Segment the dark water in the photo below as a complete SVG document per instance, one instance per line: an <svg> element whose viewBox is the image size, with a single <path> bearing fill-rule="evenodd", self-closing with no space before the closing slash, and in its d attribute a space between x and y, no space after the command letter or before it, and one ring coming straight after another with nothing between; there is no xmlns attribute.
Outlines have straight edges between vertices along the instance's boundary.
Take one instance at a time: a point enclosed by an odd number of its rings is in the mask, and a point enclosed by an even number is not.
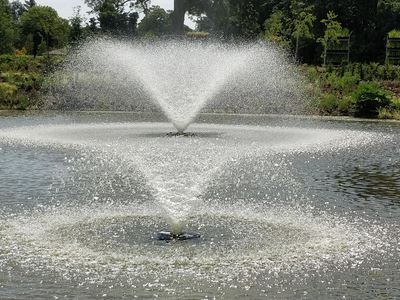
<svg viewBox="0 0 400 300"><path fill-rule="evenodd" d="M8 138L0 138L0 299L65 299L174 298L190 299L223 298L360 299L400 299L399 253L400 249L400 123L255 116L200 115L198 124L216 124L208 127L197 127L206 132L196 136L196 125L190 138L206 150L210 141L227 139L236 142L231 132L244 130L249 125L305 129L329 129L317 137L351 130L355 141L358 135L369 134L369 141L351 144L343 136L343 145L316 146L318 151L259 151L255 154L242 153L222 164L203 186L184 228L202 233L201 240L187 243L164 243L152 239L156 232L169 227L155 198L154 188L145 173L121 156L102 153L104 149L22 142ZM4 113L0 118L0 129L6 132L14 127L44 125L50 127L61 124L107 123L101 130L96 127L93 136L99 132L112 137L116 131L107 130L107 124L165 121L161 116L123 113L23 114ZM140 147L140 142L156 138L161 133L153 127L148 134L133 138L121 132L121 139L127 138L130 146ZM249 133L248 141L262 139L255 133ZM246 147L239 140L237 149ZM161 141L168 148L169 139Z"/></svg>

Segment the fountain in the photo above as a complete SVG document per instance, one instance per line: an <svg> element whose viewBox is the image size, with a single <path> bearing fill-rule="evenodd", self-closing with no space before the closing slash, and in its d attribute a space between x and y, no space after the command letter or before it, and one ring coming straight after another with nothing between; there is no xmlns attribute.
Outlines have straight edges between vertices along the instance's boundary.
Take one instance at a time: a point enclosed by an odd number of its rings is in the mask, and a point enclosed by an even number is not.
<svg viewBox="0 0 400 300"><path fill-rule="evenodd" d="M117 41L99 40L84 45L69 56L63 69L55 73L49 88L48 106L62 109L93 109L93 112L46 113L4 117L0 121L0 171L0 215L0 298L65 297L94 298L106 297L195 298L206 297L243 298L317 298L398 296L399 215L398 195L400 190L399 156L398 152L400 128L395 124L330 121L302 117L262 115L269 112L299 113L305 104L304 82L281 51L264 44L239 45L175 42L132 44ZM99 112L98 109L140 109L142 113L116 112ZM217 114L218 110L242 114Z"/></svg>

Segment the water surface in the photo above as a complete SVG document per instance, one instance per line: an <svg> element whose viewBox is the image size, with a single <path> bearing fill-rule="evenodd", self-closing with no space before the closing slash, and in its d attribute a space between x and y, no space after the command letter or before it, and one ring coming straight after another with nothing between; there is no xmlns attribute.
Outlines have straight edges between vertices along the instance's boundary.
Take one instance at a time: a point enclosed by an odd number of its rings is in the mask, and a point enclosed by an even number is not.
<svg viewBox="0 0 400 300"><path fill-rule="evenodd" d="M176 298L263 298L348 298L367 299L400 297L399 252L400 126L396 123L361 122L267 116L200 115L187 136L172 136L174 128L160 116L128 113L40 113L1 116L0 124L0 299L54 298L61 297L82 299L147 297ZM170 228L171 224L180 224L185 230L199 232L203 237L197 241L164 243L153 239L157 231Z"/></svg>

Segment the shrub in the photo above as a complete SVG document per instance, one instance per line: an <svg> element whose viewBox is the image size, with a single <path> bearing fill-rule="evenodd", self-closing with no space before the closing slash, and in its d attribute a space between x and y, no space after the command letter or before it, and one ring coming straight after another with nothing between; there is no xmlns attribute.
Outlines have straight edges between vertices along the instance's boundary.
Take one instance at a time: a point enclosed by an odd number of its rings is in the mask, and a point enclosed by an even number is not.
<svg viewBox="0 0 400 300"><path fill-rule="evenodd" d="M339 100L338 105L338 113L341 115L348 115L352 113L353 107L353 100L350 96L346 96Z"/></svg>
<svg viewBox="0 0 400 300"><path fill-rule="evenodd" d="M353 94L354 104L354 115L357 117L376 117L379 113L379 109L384 108L389 106L391 102L386 92L382 89L375 83L366 82L360 84L357 89Z"/></svg>
<svg viewBox="0 0 400 300"><path fill-rule="evenodd" d="M10 99L16 94L17 90L17 86L16 86L12 84L0 82L0 101Z"/></svg>
<svg viewBox="0 0 400 300"><path fill-rule="evenodd" d="M397 110L400 112L400 98L392 98L391 105L390 105L392 109Z"/></svg>
<svg viewBox="0 0 400 300"><path fill-rule="evenodd" d="M378 118L383 119L393 119L400 120L400 110L391 109L387 108L381 108L380 110L379 108L379 113Z"/></svg>
<svg viewBox="0 0 400 300"><path fill-rule="evenodd" d="M335 95L331 94L323 94L318 103L318 108L322 114L331 114L337 111L338 107L339 100L338 99Z"/></svg>
<svg viewBox="0 0 400 300"><path fill-rule="evenodd" d="M388 33L388 37L391 38L400 38L400 30L394 29L396 30L393 30Z"/></svg>

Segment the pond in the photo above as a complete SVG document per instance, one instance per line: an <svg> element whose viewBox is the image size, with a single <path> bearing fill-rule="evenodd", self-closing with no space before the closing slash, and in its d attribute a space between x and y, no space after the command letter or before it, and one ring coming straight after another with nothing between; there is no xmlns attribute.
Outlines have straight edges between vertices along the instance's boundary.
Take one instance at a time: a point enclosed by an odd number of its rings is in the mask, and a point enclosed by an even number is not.
<svg viewBox="0 0 400 300"><path fill-rule="evenodd" d="M43 112L39 113L1 113L0 125L0 299L77 298L81 299L116 298L226 298L230 299L331 298L371 299L400 297L399 253L400 249L400 123L281 116L201 114L185 135L174 135L175 129L160 115L151 114L88 112L74 113ZM172 229L201 234L201 238L189 241L159 241L156 237L159 231Z"/></svg>

